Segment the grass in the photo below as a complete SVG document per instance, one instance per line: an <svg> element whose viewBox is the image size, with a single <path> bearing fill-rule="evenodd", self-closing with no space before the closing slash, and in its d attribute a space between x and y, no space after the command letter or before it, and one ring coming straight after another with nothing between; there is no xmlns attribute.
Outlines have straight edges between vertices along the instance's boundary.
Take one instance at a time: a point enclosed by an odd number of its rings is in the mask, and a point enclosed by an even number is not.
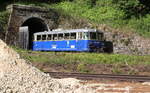
<svg viewBox="0 0 150 93"><path fill-rule="evenodd" d="M54 64L67 64L78 63L82 63L81 68L82 66L82 65L87 64L120 64L137 65L142 64L146 65L150 64L150 55L144 56L129 55L115 54L111 54L95 53L80 53L64 52L45 52L33 51L29 51L15 48L15 49L23 58L32 62L44 62Z"/></svg>
<svg viewBox="0 0 150 93"><path fill-rule="evenodd" d="M20 54L22 58L23 58L31 62L36 63L36 62L42 64L53 65L58 66L56 65L61 65L63 69L63 66L74 66L72 67L65 68L65 71L70 72L76 70L74 71L85 73L100 73L96 71L99 70L104 69L109 72L107 73L120 74L129 74L133 75L134 74L138 74L141 70L139 66L146 66L146 67L150 66L150 55L144 56L129 55L115 54L94 53L76 52L46 52L34 51L19 49L21 48L11 47ZM89 67L94 66L95 66L97 70L92 69ZM100 69L99 67L98 69L97 65L100 66ZM104 66L109 66L110 67L107 67ZM149 71L148 68L147 71ZM103 66L105 67L101 67L102 66ZM137 67L139 68L136 68Z"/></svg>

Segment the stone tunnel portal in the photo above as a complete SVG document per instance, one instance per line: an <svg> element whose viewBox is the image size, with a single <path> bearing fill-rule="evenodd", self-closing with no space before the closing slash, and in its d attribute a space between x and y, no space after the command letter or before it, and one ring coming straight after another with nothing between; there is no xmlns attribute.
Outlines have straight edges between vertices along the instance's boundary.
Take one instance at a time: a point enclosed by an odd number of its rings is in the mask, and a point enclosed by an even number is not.
<svg viewBox="0 0 150 93"><path fill-rule="evenodd" d="M40 18L32 17L34 18L30 18L25 21L21 26L22 27L28 27L28 41L25 43L28 43L27 48L28 49L32 49L33 47L32 48L33 44L33 34L37 32L48 31L48 27L46 23L41 19Z"/></svg>

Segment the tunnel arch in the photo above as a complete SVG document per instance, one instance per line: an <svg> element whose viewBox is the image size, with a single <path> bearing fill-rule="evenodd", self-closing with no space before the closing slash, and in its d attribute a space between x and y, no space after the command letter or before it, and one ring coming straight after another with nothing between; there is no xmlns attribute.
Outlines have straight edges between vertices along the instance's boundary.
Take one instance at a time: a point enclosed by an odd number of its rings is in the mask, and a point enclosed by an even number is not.
<svg viewBox="0 0 150 93"><path fill-rule="evenodd" d="M23 22L24 23L20 26L23 27L27 26L28 28L29 33L28 44L28 49L32 49L33 43L33 34L37 32L48 31L48 25L44 22L45 21L40 18L34 17L30 17L32 18L29 18Z"/></svg>

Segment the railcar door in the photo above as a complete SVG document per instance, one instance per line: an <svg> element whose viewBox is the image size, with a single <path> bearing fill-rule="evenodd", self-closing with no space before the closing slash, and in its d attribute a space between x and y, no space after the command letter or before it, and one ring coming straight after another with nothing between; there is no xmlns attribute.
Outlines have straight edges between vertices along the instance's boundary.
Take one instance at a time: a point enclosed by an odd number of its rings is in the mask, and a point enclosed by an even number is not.
<svg viewBox="0 0 150 93"><path fill-rule="evenodd" d="M26 27L20 27L19 30L19 47L23 49L28 49L29 39L29 33L28 26L24 26Z"/></svg>
<svg viewBox="0 0 150 93"><path fill-rule="evenodd" d="M82 43L83 39L82 41L82 35L83 33L82 32L78 32L77 39L77 51L82 51L82 47L83 47Z"/></svg>

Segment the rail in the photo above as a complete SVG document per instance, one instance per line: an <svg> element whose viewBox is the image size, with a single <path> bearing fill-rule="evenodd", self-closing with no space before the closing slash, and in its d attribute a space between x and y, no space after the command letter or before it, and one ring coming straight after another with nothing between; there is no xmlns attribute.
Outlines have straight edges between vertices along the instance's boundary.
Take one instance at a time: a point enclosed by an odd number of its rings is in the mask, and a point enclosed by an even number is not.
<svg viewBox="0 0 150 93"><path fill-rule="evenodd" d="M146 76L134 75L121 75L107 74L93 74L79 73L71 73L57 72L44 72L50 75L51 77L56 78L74 78L88 80L92 80L103 79L112 80L127 81L131 81L146 82L150 82L150 76Z"/></svg>

